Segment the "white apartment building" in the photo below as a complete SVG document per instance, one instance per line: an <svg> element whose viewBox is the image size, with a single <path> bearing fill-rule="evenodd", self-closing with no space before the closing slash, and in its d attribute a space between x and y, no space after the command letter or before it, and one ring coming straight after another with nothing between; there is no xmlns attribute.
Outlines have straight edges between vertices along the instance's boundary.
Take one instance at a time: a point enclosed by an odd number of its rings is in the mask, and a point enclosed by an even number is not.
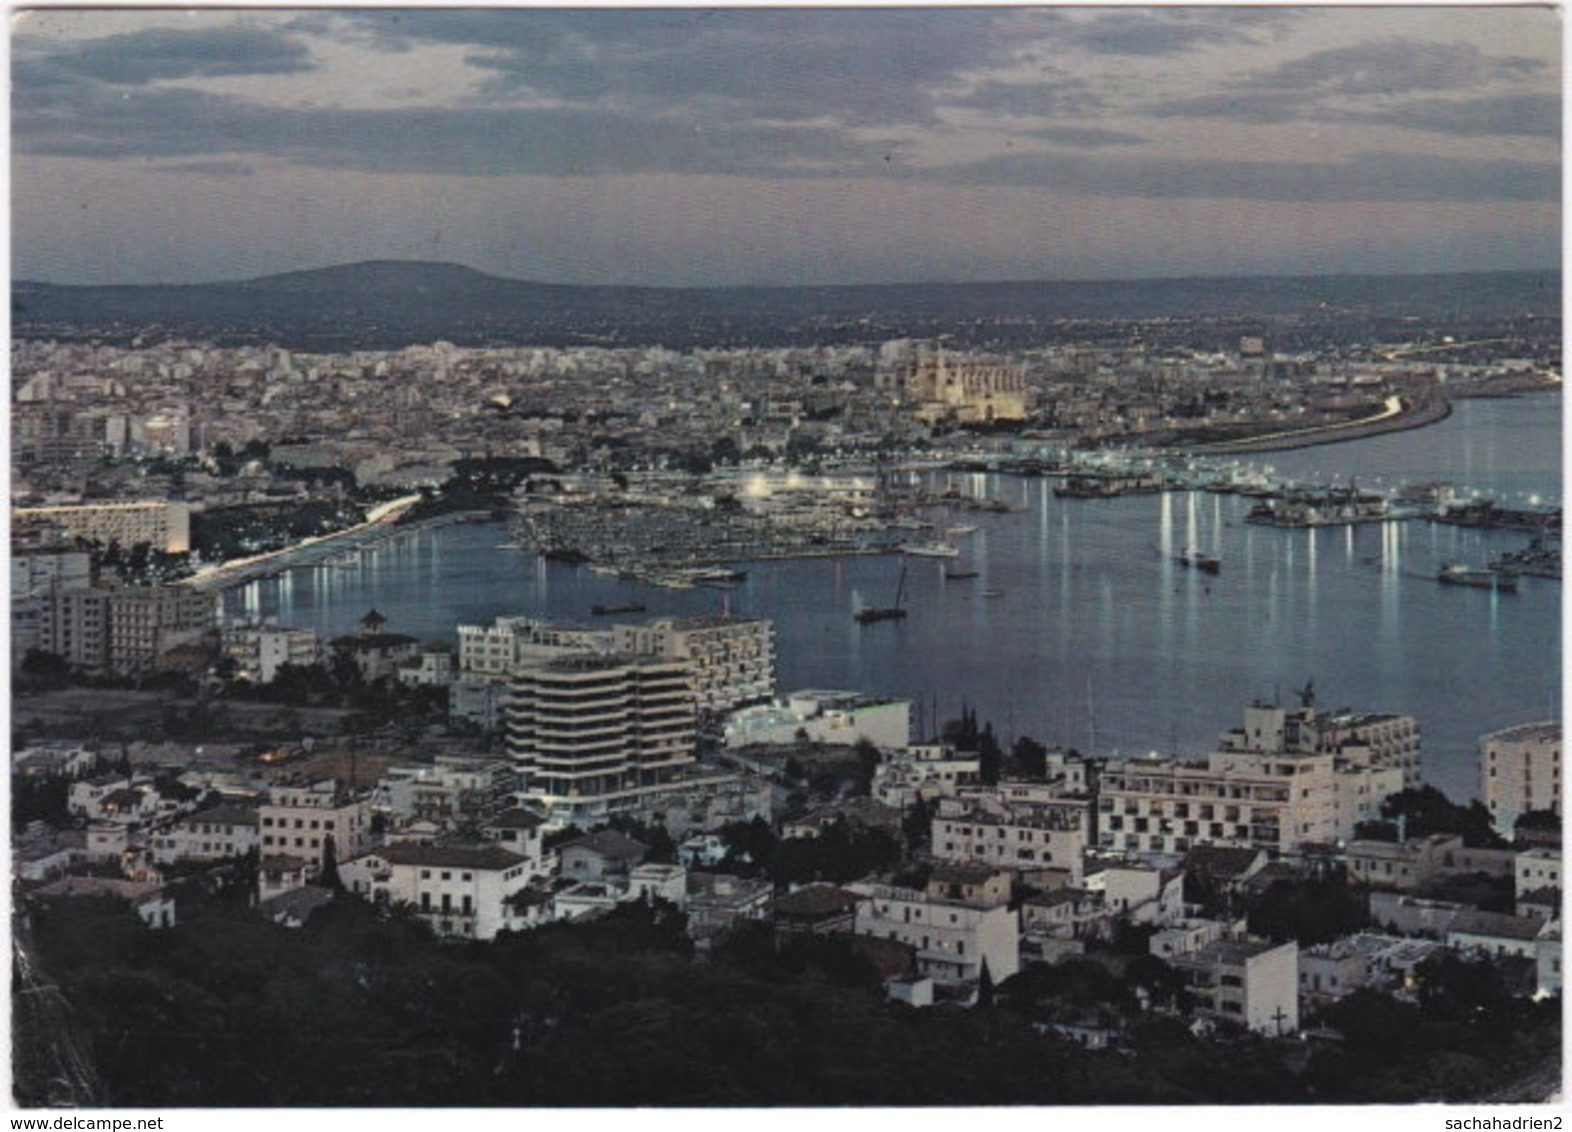
<svg viewBox="0 0 1572 1132"><path fill-rule="evenodd" d="M416 656L406 660L399 665L396 674L399 681L406 686L447 687L455 676L455 662L452 654L444 644L428 644L422 648Z"/></svg>
<svg viewBox="0 0 1572 1132"><path fill-rule="evenodd" d="M491 941L511 920L507 905L510 898L527 888L540 871L538 858L533 860L498 845L442 845L399 843L378 848L340 865L340 877L351 892L374 901L408 905L438 936Z"/></svg>
<svg viewBox="0 0 1572 1132"><path fill-rule="evenodd" d="M1421 785L1421 731L1417 720L1410 716L1384 713L1318 712L1314 705L1314 690L1308 687L1301 693L1303 707L1291 712L1275 704L1257 702L1245 708L1242 726L1222 732L1218 742L1218 750L1273 754L1292 753L1326 753L1340 756L1348 764L1400 770L1403 789Z"/></svg>
<svg viewBox="0 0 1572 1132"><path fill-rule="evenodd" d="M698 710L709 713L727 711L745 704L768 700L775 693L775 652L773 623L767 619L710 617L685 619L661 618L644 625L620 624L613 628L615 652L688 662Z"/></svg>
<svg viewBox="0 0 1572 1132"><path fill-rule="evenodd" d="M640 658L586 656L565 657L517 670L505 725L507 749L522 777L520 799L537 804L556 821L584 824L636 807L640 798L670 785L684 767L695 762L696 712L686 664Z"/></svg>
<svg viewBox="0 0 1572 1132"><path fill-rule="evenodd" d="M853 927L855 934L897 941L915 949L918 974L933 978L935 983L954 987L976 985L985 965L995 985L1019 970L1019 917L1003 900L988 907L933 896L917 890L878 885L847 886L860 895Z"/></svg>
<svg viewBox="0 0 1572 1132"><path fill-rule="evenodd" d="M1110 763L1100 775L1099 847L1128 852L1183 853L1195 845L1223 845L1285 851L1306 843L1334 843L1352 839L1360 822L1378 819L1382 800L1403 788L1409 773L1417 774L1417 728L1407 716L1320 716L1310 707L1292 714L1274 705L1255 704L1245 710L1244 727L1222 733L1218 749L1205 760L1139 758ZM1384 755L1372 743L1352 738L1372 728L1381 733Z"/></svg>
<svg viewBox="0 0 1572 1132"><path fill-rule="evenodd" d="M1195 1003L1195 1013L1201 1017L1237 1024L1269 1036L1282 1036L1298 1030L1299 953L1297 943L1291 941L1278 945L1264 941L1241 939L1217 939L1190 953L1176 955L1168 961L1180 974Z"/></svg>
<svg viewBox="0 0 1572 1132"><path fill-rule="evenodd" d="M1563 858L1560 852L1542 848L1537 848L1518 853L1515 859L1514 875L1515 879L1515 895L1517 899L1548 888L1563 889Z"/></svg>
<svg viewBox="0 0 1572 1132"><path fill-rule="evenodd" d="M322 865L328 836L333 840L336 859L341 862L361 853L369 840L370 814L366 801L340 788L336 782L329 780L306 786L275 786L269 792L268 801L257 810L262 855L288 855L305 859L318 869Z"/></svg>
<svg viewBox="0 0 1572 1132"><path fill-rule="evenodd" d="M1337 840L1333 756L1309 754L1262 755L1220 752L1201 763L1174 759L1133 759L1109 763L1101 774L1098 833L1100 848L1135 853L1182 854L1197 844L1288 850L1301 843Z"/></svg>
<svg viewBox="0 0 1572 1132"><path fill-rule="evenodd" d="M1562 729L1558 722L1543 722L1517 726L1486 735L1481 740L1481 793L1492 817L1494 828L1504 837L1511 838L1517 818L1531 811L1561 812L1560 746Z"/></svg>
<svg viewBox="0 0 1572 1132"><path fill-rule="evenodd" d="M12 513L13 525L18 531L52 526L70 537L101 541L105 546L115 541L128 550L140 543L149 543L153 549L173 553L184 553L190 549L190 509L186 503L157 500L153 501L107 503L14 509Z"/></svg>
<svg viewBox="0 0 1572 1132"><path fill-rule="evenodd" d="M1166 926L1179 922L1183 914L1183 872L1123 864L1112 864L1087 877L1084 883L1090 891L1102 893L1105 910L1114 916L1128 916L1133 923Z"/></svg>
<svg viewBox="0 0 1572 1132"><path fill-rule="evenodd" d="M526 617L502 617L489 626L459 626L459 675L468 680L504 680L522 667L536 665L553 658L580 654L640 656L688 664L697 709L702 712L718 712L770 698L775 690L774 623L765 619L713 617L680 619L662 618L644 624L620 623L603 629L550 624Z"/></svg>
<svg viewBox="0 0 1572 1132"><path fill-rule="evenodd" d="M608 629L555 625L525 616L497 617L491 625L461 625L457 627L459 676L463 679L505 681L522 665L540 663L560 656L583 653L606 654L612 652L612 631Z"/></svg>
<svg viewBox="0 0 1572 1132"><path fill-rule="evenodd" d="M1334 805L1335 825L1338 839L1346 841L1355 837L1359 824L1381 820L1381 804L1387 798L1405 789L1403 770L1397 766L1380 766L1349 763L1340 756L1334 764Z"/></svg>
<svg viewBox="0 0 1572 1132"><path fill-rule="evenodd" d="M805 690L790 694L784 701L736 711L725 725L725 743L729 748L760 744L789 744L804 734L809 741L849 747L864 739L882 749L901 749L910 745L911 706L909 701L884 700L848 691Z"/></svg>
<svg viewBox="0 0 1572 1132"><path fill-rule="evenodd" d="M929 800L941 797L954 797L961 788L977 783L981 761L976 753L957 752L944 744L914 744L904 749L890 752L875 769L871 795L882 804L902 810L918 799Z"/></svg>
<svg viewBox="0 0 1572 1132"><path fill-rule="evenodd" d="M314 629L281 627L275 624L258 625L243 623L223 629L222 646L226 655L237 663L239 676L254 683L269 684L277 677L279 669L286 664L304 668L320 663L323 656L321 639Z"/></svg>
<svg viewBox="0 0 1572 1132"><path fill-rule="evenodd" d="M1071 883L1078 883L1082 874L1082 859L1091 839L1092 804L1089 799L1065 799L1036 803L1006 803L994 798L979 798L974 795L965 799L942 798L931 826L932 853L936 859L956 863L982 863L1001 868L1022 869L1056 868L1068 871Z"/></svg>
<svg viewBox="0 0 1572 1132"><path fill-rule="evenodd" d="M147 842L149 854L154 862L160 864L191 860L208 861L243 855L260 847L259 815L256 810L233 806L219 806L182 817L151 834Z"/></svg>
<svg viewBox="0 0 1572 1132"><path fill-rule="evenodd" d="M472 815L499 801L517 785L517 776L508 760L439 756L430 764L389 767L378 784L392 816L405 820L424 820L440 823L454 821L465 815Z"/></svg>

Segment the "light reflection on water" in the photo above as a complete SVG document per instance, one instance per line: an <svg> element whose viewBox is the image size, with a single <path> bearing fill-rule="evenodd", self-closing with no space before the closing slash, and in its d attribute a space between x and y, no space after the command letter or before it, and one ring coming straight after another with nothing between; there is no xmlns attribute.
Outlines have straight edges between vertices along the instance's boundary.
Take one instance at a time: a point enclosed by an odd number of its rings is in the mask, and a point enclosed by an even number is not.
<svg viewBox="0 0 1572 1132"><path fill-rule="evenodd" d="M1251 499L1178 493L1098 501L1055 498L1049 481L939 473L935 482L1024 503L1024 513L963 513L979 530L960 539L963 557L945 563L884 557L753 563L746 581L733 590L667 590L545 562L511 548L500 525L463 525L414 533L366 552L357 567L303 569L226 594L226 612L315 627L327 637L352 632L367 609L379 609L392 631L453 643L455 626L515 614L591 622L591 605L643 602L651 615L732 614L775 618L781 687L844 687L907 697L941 720L970 705L1008 739L1021 732L1050 743L1087 747L1094 729L1098 754L1164 751L1202 755L1251 698L1284 698L1313 678L1323 706L1412 713L1425 728L1426 776L1456 798L1477 793L1477 737L1487 731L1560 713L1559 584L1525 577L1516 596L1438 585L1434 572L1446 561L1480 562L1525 543L1527 536L1412 522L1280 531L1244 523ZM1472 428L1522 449L1521 403L1483 402L1466 407ZM905 564L907 619L862 626L852 620L855 608L891 602ZM1381 439L1445 454L1457 438L1425 435L1460 426L1463 412L1441 426ZM1215 578L1180 566L1174 556L1188 547L1220 555L1223 571ZM1385 458L1407 464L1423 470L1424 452L1396 449ZM1317 451L1328 468L1348 464L1343 445ZM947 581L945 566L978 571L975 580ZM1524 466L1543 456L1528 449Z"/></svg>

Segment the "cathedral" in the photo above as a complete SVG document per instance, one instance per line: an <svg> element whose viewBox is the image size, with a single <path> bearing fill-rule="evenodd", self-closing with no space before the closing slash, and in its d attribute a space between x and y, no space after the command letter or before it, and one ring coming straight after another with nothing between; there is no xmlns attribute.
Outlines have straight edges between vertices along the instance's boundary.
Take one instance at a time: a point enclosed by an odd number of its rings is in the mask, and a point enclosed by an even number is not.
<svg viewBox="0 0 1572 1132"><path fill-rule="evenodd" d="M916 403L918 416L925 422L950 421L963 424L1024 420L1028 415L1028 396L1022 367L993 358L946 355L941 345L918 351L906 378L904 393L907 398Z"/></svg>

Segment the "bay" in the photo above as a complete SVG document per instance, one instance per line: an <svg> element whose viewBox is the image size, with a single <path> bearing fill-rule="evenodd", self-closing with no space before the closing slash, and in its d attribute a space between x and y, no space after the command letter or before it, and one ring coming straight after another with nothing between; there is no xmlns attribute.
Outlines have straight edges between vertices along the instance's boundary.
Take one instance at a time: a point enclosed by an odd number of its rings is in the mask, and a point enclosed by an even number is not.
<svg viewBox="0 0 1572 1132"><path fill-rule="evenodd" d="M977 532L958 537L963 556L945 561L886 556L754 563L734 590L673 590L610 578L518 551L501 524L468 524L412 532L365 554L357 565L299 568L225 593L225 616L271 617L332 636L350 633L373 607L394 631L453 645L457 626L515 614L591 624L594 604L644 603L647 616L721 614L770 617L776 622L779 688L847 688L911 699L924 734L969 705L1008 742L1019 734L1108 756L1153 752L1202 756L1252 699L1295 704L1294 693L1313 680L1319 707L1413 714L1423 726L1426 778L1459 801L1478 795L1477 739L1501 727L1560 716L1560 583L1525 577L1514 595L1437 584L1435 573L1447 561L1479 562L1525 544L1526 535L1410 521L1310 530L1277 530L1244 523L1250 499L1196 492L1099 500L1056 499L1049 480L942 471L926 477L931 485L1005 500L1014 513L965 513ZM1257 458L1289 478L1378 486L1444 479L1508 505L1560 500L1561 397L1541 395L1460 402L1450 419L1425 429ZM855 609L892 603L904 567L906 619L860 626ZM1219 555L1223 570L1212 577L1183 567L1174 558L1190 547ZM946 569L977 571L973 580L946 580Z"/></svg>

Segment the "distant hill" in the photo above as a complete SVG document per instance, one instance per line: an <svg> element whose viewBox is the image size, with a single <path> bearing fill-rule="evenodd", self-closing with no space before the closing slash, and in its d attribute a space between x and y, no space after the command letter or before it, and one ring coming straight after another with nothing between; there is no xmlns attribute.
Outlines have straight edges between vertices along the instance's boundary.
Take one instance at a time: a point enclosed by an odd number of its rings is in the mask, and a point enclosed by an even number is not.
<svg viewBox="0 0 1572 1132"><path fill-rule="evenodd" d="M230 342L267 341L297 349L389 348L443 339L457 344L755 345L807 344L949 334L968 342L1016 343L1050 338L1054 324L1067 320L1215 319L1233 332L1241 321L1360 324L1397 318L1470 322L1560 315L1560 279L1556 271L1449 275L1210 278L1122 281L1061 281L800 287L674 288L557 285L500 278L448 263L375 261L227 282L188 285L68 286L22 281L13 285L13 331L19 337L124 339L137 334L170 335Z"/></svg>

